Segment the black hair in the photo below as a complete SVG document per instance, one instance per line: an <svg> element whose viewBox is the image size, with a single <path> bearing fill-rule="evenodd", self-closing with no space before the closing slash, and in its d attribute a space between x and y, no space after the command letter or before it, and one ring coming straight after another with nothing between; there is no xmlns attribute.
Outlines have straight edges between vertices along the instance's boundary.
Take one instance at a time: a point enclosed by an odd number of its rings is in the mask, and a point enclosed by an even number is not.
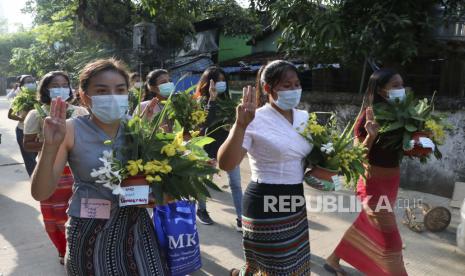
<svg viewBox="0 0 465 276"><path fill-rule="evenodd" d="M38 88L38 92L39 100L41 103L49 105L51 102L50 92L48 88L49 84L52 82L55 77L60 76L64 77L67 81L68 83L69 93L69 97L66 101L70 101L73 99L73 95L71 87L71 85L69 77L67 73L63 71L51 71L43 76L39 83Z"/></svg>
<svg viewBox="0 0 465 276"><path fill-rule="evenodd" d="M25 85L25 82L28 77L33 78L31 79L35 80L33 76L31 75L21 75L19 78L19 87L21 87Z"/></svg>
<svg viewBox="0 0 465 276"><path fill-rule="evenodd" d="M205 70L201 76L196 88L196 93L194 94L198 97L206 97L207 101L209 98L210 79L211 81L212 79L215 83L219 81L220 75L223 75L226 83L227 84L225 93L218 94L219 99L220 98L226 98L230 97L229 94L229 86L228 77L223 69L217 66L211 66Z"/></svg>
<svg viewBox="0 0 465 276"><path fill-rule="evenodd" d="M263 86L266 82L271 88L273 88L278 85L281 81L286 72L290 71L294 71L299 76L297 69L294 64L288 61L282 60L276 60L271 62L266 65L261 67L257 74L256 87L257 107L260 107L269 102L269 95L264 91Z"/></svg>
<svg viewBox="0 0 465 276"><path fill-rule="evenodd" d="M394 76L400 74L396 70L389 68L384 68L374 72L370 77L367 86L366 92L363 100L362 109L366 108L374 103L378 103L384 101L384 99L379 93L389 82Z"/></svg>

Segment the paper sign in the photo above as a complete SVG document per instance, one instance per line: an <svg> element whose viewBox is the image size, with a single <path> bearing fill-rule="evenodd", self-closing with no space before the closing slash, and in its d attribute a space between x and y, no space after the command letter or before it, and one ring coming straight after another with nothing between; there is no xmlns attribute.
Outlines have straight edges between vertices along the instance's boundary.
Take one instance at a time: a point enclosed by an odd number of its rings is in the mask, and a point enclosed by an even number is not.
<svg viewBox="0 0 465 276"><path fill-rule="evenodd" d="M119 206L121 207L125 206L138 205L148 204L149 202L149 186L147 185L143 185L139 186L135 186L121 187L124 191L124 195L120 195Z"/></svg>
<svg viewBox="0 0 465 276"><path fill-rule="evenodd" d="M110 219L111 202L107 200L99 199L86 198L82 198L81 200L80 217L83 218L107 219Z"/></svg>
<svg viewBox="0 0 465 276"><path fill-rule="evenodd" d="M332 180L334 185L334 190L337 191L342 190L342 185L339 175L334 175L336 176L332 176Z"/></svg>

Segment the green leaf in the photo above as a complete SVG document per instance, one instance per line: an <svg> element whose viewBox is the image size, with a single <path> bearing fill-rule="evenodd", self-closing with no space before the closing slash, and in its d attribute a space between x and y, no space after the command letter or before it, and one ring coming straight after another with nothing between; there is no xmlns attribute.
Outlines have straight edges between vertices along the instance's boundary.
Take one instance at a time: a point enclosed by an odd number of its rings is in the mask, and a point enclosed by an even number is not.
<svg viewBox="0 0 465 276"><path fill-rule="evenodd" d="M419 129L415 126L411 124L406 124L405 126L405 130L406 129L410 132L414 132L418 130Z"/></svg>

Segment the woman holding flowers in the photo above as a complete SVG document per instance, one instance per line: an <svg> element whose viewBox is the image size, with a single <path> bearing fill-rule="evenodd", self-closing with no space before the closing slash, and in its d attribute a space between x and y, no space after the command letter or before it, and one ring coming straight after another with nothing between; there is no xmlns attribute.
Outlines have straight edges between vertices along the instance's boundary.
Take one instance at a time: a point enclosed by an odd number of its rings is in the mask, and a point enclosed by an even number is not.
<svg viewBox="0 0 465 276"><path fill-rule="evenodd" d="M68 75L62 71L54 71L46 74L41 80L38 86L38 95L39 101L42 105L36 103L36 109L29 112L25 120L24 129L24 147L26 151L35 152L40 152L43 145L43 122L45 118L50 112L50 107L51 101L59 97L67 101L73 101L73 96ZM65 223L68 218L66 211L72 192L72 186L74 182L69 166L65 166L57 185L56 191L48 198L40 202L41 210L43 217L46 231L58 251L60 264L64 264L64 258L66 250ZM75 117L89 114L85 108L67 104L67 117Z"/></svg>
<svg viewBox="0 0 465 276"><path fill-rule="evenodd" d="M396 224L395 215L392 209L378 208L381 202L385 206L387 200L393 207L396 200L400 179L400 160L398 152L382 146L389 141L388 136L379 135L379 126L374 117L373 104L394 99L404 100L405 96L405 91L402 78L397 72L389 69L382 69L372 74L369 80L363 104L354 129L357 143L362 143L368 150L368 156L369 164L366 171L366 180L360 177L357 187L357 194L362 201L363 209L354 223L346 232L336 249L326 260L325 269L337 275L346 275L345 271L341 269L339 262L341 258L365 274L370 275L407 275L402 256L402 241Z"/></svg>
<svg viewBox="0 0 465 276"><path fill-rule="evenodd" d="M19 100L15 98L11 107L8 112L8 118L19 122L18 123L16 129L16 137L20 150L28 175L31 176L36 164L36 159L37 153L33 152L29 152L25 150L23 146L24 132L24 121L27 114L30 110L14 110L15 101ZM19 91L16 97L25 96L29 93L33 97L35 96L36 88L36 82L34 78L30 75L21 75L19 82ZM25 100L27 97L24 97Z"/></svg>
<svg viewBox="0 0 465 276"><path fill-rule="evenodd" d="M65 262L68 275L167 275L167 264L159 250L151 220L146 209L134 207L119 207L118 198L110 189L103 187L93 175L92 170L101 164L101 153L114 151L120 160L125 160L118 149L124 146L124 139L121 119L125 116L128 108L128 92L129 82L128 75L123 65L118 60L109 59L95 61L86 65L80 73L80 91L82 102L91 110L91 115L74 118L66 121L66 104L60 97L52 101L50 115L45 119L43 129L44 141L37 167L32 177L31 194L37 200L46 200L56 191L59 178L67 162L69 162L75 181L68 211L69 219L66 230L67 238L67 247ZM103 143L110 139L112 143Z"/></svg>
<svg viewBox="0 0 465 276"><path fill-rule="evenodd" d="M215 138L214 142L205 146L204 149L213 160L217 160L217 152L222 143L226 140L229 131L221 126L224 118L218 118L222 115L217 111L217 99L222 100L230 100L228 81L225 72L219 67L213 66L208 68L202 75L196 88L196 92L195 96L201 100L208 113L204 126L202 130L202 134L209 133L209 137ZM242 213L242 193L240 173L240 166L238 165L232 170L227 172L234 204L237 216L236 221L236 229L241 232L242 229L241 217ZM212 221L206 209L206 202L201 199L197 212L200 222L204 224L211 224Z"/></svg>
<svg viewBox="0 0 465 276"><path fill-rule="evenodd" d="M293 64L282 60L275 60L264 67L260 82L269 98L269 103L256 110L256 101L255 92L252 87L244 88L242 102L237 108L236 120L226 140L219 149L218 156L219 168L229 171L239 165L244 156L248 154L252 175L252 179L243 196L242 220L243 242L246 263L242 270L232 269L230 275L310 275L310 251L307 215L303 195L304 159L311 151L312 145L299 133L308 120L308 112L295 109L299 102L302 90L297 71ZM280 202L300 199L302 204L288 208L290 204L274 204L272 208L265 208L271 201Z"/></svg>

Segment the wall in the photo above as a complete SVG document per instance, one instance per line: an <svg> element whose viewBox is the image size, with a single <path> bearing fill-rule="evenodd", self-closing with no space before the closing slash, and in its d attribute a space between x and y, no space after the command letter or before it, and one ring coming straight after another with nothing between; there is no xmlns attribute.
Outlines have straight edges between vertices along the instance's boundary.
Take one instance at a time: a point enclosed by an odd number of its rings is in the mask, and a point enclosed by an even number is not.
<svg viewBox="0 0 465 276"><path fill-rule="evenodd" d="M252 49L252 53L273 52L277 52L278 50L278 44L277 40L281 35L281 31L276 31L259 41L257 41L256 45L254 45Z"/></svg>
<svg viewBox="0 0 465 276"><path fill-rule="evenodd" d="M251 37L236 37L226 36L223 34L221 34L219 40L219 53L218 62L220 62L232 59L249 55L252 53L252 46L247 45L246 43Z"/></svg>
<svg viewBox="0 0 465 276"><path fill-rule="evenodd" d="M457 99L443 98L437 100L436 109L448 116L448 122L455 126L455 130L448 135L446 144L440 147L443 156L443 160L435 160L434 157L426 164L422 164L416 160L404 159L401 165L401 187L439 195L451 198L455 182L465 180L465 98ZM310 111L333 111L337 113L339 120L345 124L350 120L354 120L358 113L362 99L360 95L345 93L333 93L303 92L300 108Z"/></svg>

